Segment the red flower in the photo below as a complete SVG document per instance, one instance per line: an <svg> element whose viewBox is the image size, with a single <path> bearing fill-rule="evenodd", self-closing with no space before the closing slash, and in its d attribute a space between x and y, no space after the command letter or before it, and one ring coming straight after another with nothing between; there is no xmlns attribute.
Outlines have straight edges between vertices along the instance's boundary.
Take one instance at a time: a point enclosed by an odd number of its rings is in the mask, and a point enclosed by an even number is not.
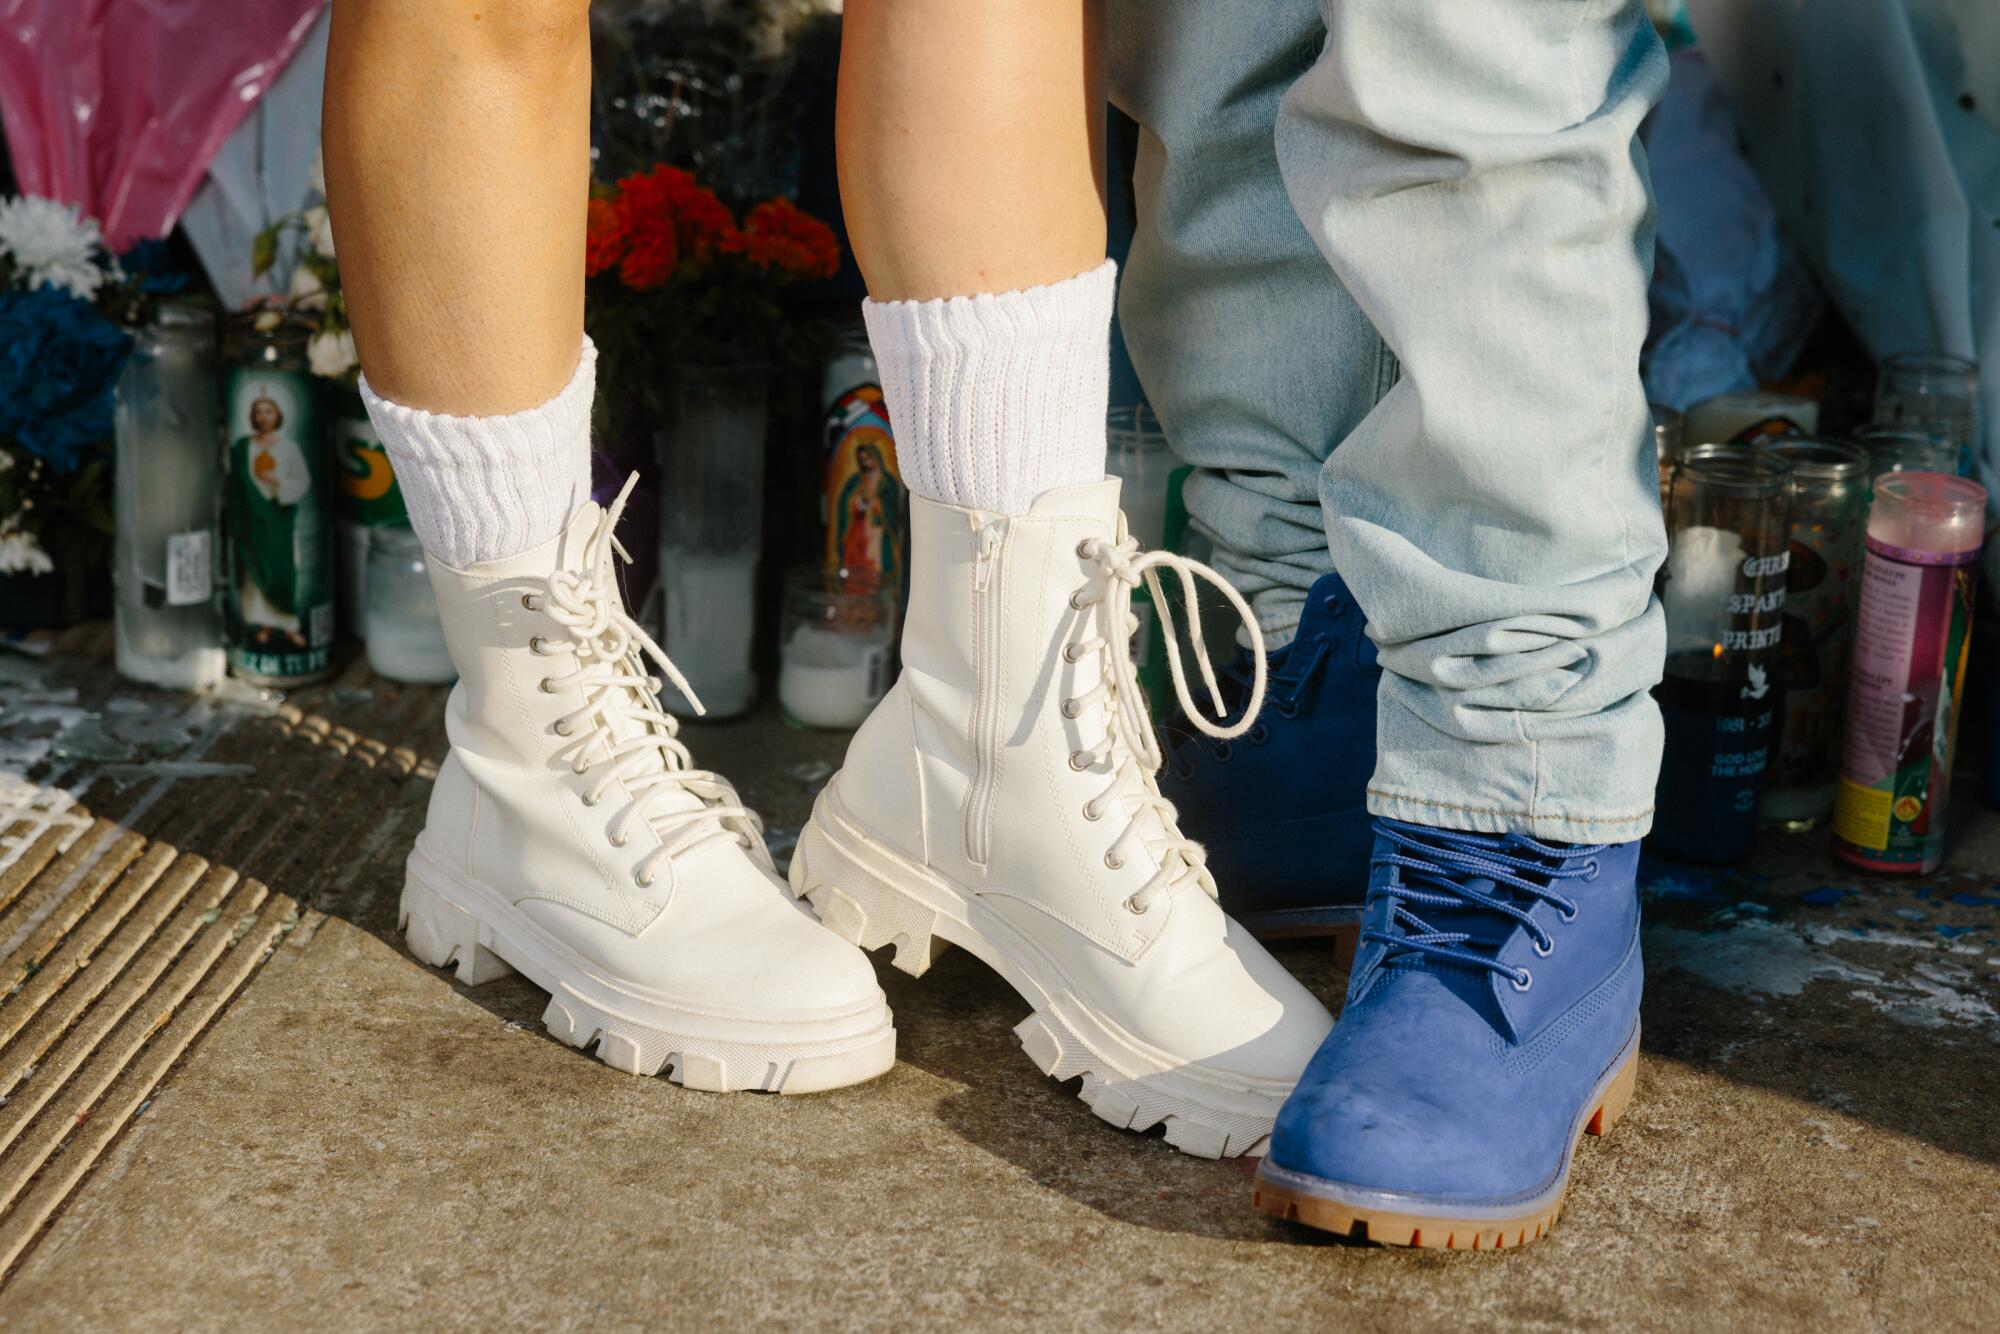
<svg viewBox="0 0 2000 1334"><path fill-rule="evenodd" d="M753 265L795 279L831 277L839 267L840 255L838 243L830 227L780 197L759 204L746 216L739 248Z"/></svg>
<svg viewBox="0 0 2000 1334"><path fill-rule="evenodd" d="M672 277L679 259L679 250L673 229L669 226L656 224L645 228L631 239L620 266L620 278L626 286L636 291L644 291L659 287Z"/></svg>
<svg viewBox="0 0 2000 1334"><path fill-rule="evenodd" d="M592 198L587 207L586 277L594 277L618 263L625 255L629 242L623 217L617 205L610 199Z"/></svg>
<svg viewBox="0 0 2000 1334"><path fill-rule="evenodd" d="M638 236L657 228L671 228L676 253L690 260L705 261L720 249L725 252L736 248L737 233L733 217L713 192L699 185L689 172L661 164L648 173L628 176L619 182L619 208L627 230L636 243Z"/></svg>

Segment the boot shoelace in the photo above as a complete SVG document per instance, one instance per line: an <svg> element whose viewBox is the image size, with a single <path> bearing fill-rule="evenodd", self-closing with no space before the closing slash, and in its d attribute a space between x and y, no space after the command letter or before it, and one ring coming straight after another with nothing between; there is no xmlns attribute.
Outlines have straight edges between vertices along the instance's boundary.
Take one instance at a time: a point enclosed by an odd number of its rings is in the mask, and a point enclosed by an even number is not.
<svg viewBox="0 0 2000 1334"><path fill-rule="evenodd" d="M1164 757L1148 715L1129 644L1139 624L1131 609L1131 596L1143 582L1161 619L1169 671L1184 714L1199 731L1223 741L1244 734L1253 724L1265 697L1266 671L1261 633L1249 605L1221 575L1203 563L1167 551L1141 552L1137 540L1122 532L1117 540L1087 539L1078 545L1078 557L1096 563L1107 575L1103 583L1073 593L1070 606L1078 610L1094 609L1095 635L1066 644L1062 655L1073 663L1094 652L1104 666L1098 683L1080 696L1062 701L1063 716L1075 720L1095 704L1106 703L1109 715L1105 738L1093 748L1073 752L1069 761L1078 771L1106 766L1114 776L1111 786L1084 805L1084 817L1095 822L1113 809L1125 809L1129 819L1104 856L1113 871L1123 866L1145 811L1152 811L1167 834L1144 842L1159 864L1155 874L1124 903L1135 915L1147 912L1157 894L1192 880L1213 898L1217 893L1200 844L1179 835L1173 805L1159 793L1154 777ZM1246 626L1256 667L1246 708L1235 723L1211 722L1193 700L1181 659L1174 614L1158 580L1163 569L1178 575L1195 660L1219 721L1228 716L1202 634L1197 601L1197 577L1221 591Z"/></svg>
<svg viewBox="0 0 2000 1334"><path fill-rule="evenodd" d="M1375 865L1392 865L1400 870L1395 884L1372 886L1368 895L1370 905L1385 895L1397 898L1391 930L1364 929L1362 943L1384 942L1393 954L1403 952L1487 971L1507 978L1517 991L1528 991L1534 979L1528 967L1514 968L1468 945L1485 944L1497 949L1496 942L1475 939L1472 932L1440 930L1419 916L1413 908L1484 910L1526 928L1536 955L1546 957L1554 951L1554 938L1520 903L1498 891L1503 886L1533 902L1544 902L1554 907L1564 922L1575 921L1580 904L1560 891L1558 881L1597 879L1599 855L1611 845L1553 845L1521 834L1491 835L1436 828L1378 817L1372 828L1393 847L1375 857ZM1496 890L1491 894L1472 888L1472 880L1491 880Z"/></svg>
<svg viewBox="0 0 2000 1334"><path fill-rule="evenodd" d="M617 583L615 559L631 559L613 534L638 475L634 472L586 541L579 570L559 569L548 578L546 598L523 597L525 607L542 610L570 633L567 639L532 638L529 649L538 656L573 651L578 663L573 671L541 680L544 692L579 691L584 702L554 724L557 734L571 739L557 754L578 774L600 774L581 797L587 806L596 806L621 780L631 799L610 821L607 832L613 847L624 847L637 824L649 824L660 839L660 846L642 857L632 872L642 888L653 883L657 863L717 840L735 840L754 853L762 853L761 819L741 803L731 783L715 773L695 767L690 752L678 736L679 721L659 707L660 679L647 673L645 659L651 657L700 714L706 710L665 652L627 612ZM682 791L700 801L700 808L665 809L662 802Z"/></svg>

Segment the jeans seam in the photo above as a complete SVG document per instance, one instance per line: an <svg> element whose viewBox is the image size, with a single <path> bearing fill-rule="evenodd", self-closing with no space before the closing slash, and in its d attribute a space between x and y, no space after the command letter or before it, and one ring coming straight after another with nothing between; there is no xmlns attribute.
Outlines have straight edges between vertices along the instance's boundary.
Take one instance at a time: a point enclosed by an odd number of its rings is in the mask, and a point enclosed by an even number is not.
<svg viewBox="0 0 2000 1334"><path fill-rule="evenodd" d="M1368 795L1422 806L1471 814L1515 817L1533 820L1546 818L1564 823L1592 825L1611 825L1635 823L1654 814L1652 805L1634 814L1604 817L1589 817L1569 815L1543 817L1530 810L1472 806L1425 798L1381 788L1371 784L1365 789Z"/></svg>

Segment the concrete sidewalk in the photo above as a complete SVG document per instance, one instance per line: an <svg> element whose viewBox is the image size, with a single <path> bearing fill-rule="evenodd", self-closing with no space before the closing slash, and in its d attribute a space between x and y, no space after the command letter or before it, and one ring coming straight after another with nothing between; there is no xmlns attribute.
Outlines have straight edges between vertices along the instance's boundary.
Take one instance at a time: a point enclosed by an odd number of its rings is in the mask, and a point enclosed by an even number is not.
<svg viewBox="0 0 2000 1334"><path fill-rule="evenodd" d="M360 669L271 708L201 705L117 683L88 633L43 662L0 656L0 762L75 793L94 818L31 876L22 867L70 836L55 829L0 880L0 931L12 993L0 1006L0 1249L19 1253L0 1289L0 1325L10 1329L1019 1325L1078 1327L1730 1326L1991 1328L2000 1323L2000 1281L1989 1243L2000 1224L2000 817L1961 802L1952 862L1922 882L1873 881L1837 867L1820 836L1768 842L1753 866L1717 875L1656 865L1647 872L1646 1050L1633 1109L1609 1140L1584 1143L1563 1221L1547 1241L1497 1257L1349 1247L1251 1211L1248 1161L1199 1161L1104 1124L1030 1065L1010 1031L1026 1007L973 959L950 953L919 983L881 965L899 1029L899 1065L872 1086L803 1098L707 1095L617 1073L541 1032L542 994L513 977L475 990L410 959L393 928L401 865L442 753L440 692L387 686ZM733 775L784 843L842 752L844 737L789 732L768 712L739 724L688 729L701 762ZM1290 947L1280 956L1329 1002L1343 982L1323 948ZM108 877L85 864L93 839L120 864Z"/></svg>

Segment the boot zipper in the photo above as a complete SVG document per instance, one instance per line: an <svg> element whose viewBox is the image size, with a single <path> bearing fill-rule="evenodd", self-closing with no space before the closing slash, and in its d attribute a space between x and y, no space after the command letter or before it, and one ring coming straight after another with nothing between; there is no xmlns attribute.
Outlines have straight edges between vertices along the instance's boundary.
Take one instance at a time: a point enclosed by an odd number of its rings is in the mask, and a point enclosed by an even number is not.
<svg viewBox="0 0 2000 1334"><path fill-rule="evenodd" d="M990 848L990 820L999 737L998 667L1001 607L1000 590L992 586L1008 530L1008 520L996 517L978 530L973 579L973 603L975 694L972 722L974 773L968 794L964 825L967 859L976 866L987 865Z"/></svg>

